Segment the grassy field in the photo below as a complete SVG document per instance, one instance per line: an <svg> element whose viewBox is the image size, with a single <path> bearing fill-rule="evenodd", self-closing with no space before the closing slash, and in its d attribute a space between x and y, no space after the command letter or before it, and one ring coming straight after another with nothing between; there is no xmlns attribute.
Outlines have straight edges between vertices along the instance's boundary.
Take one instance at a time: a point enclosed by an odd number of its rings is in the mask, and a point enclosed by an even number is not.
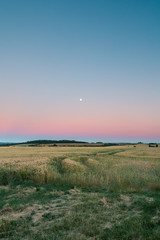
<svg viewBox="0 0 160 240"><path fill-rule="evenodd" d="M97 240L114 239L119 240L128 239L160 239L160 146L157 148L150 148L144 144L139 144L135 146L131 145L125 146L103 147L35 147L22 146L2 147L0 149L0 239L33 239L42 240L58 239L83 240L88 239Z"/></svg>

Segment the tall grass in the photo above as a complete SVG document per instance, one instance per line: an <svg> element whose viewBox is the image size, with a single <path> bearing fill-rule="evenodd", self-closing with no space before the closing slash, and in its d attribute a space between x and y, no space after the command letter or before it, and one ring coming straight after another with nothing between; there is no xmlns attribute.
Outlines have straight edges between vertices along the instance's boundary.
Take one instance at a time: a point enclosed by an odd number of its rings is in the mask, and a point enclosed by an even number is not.
<svg viewBox="0 0 160 240"><path fill-rule="evenodd" d="M141 146L141 148L120 148L116 147L112 148L97 148L91 149L81 148L74 152L73 153L74 148L61 148L62 152L61 156L51 156L51 152L48 153L46 150L51 151L46 148L40 149L35 148L38 153L44 149L48 159L44 160L45 155L43 152L43 160L40 161L36 155L35 160L30 161L30 158L21 164L20 160L16 162L18 157L11 160L9 165L8 160L13 156L6 157L7 161L0 165L0 185L6 185L18 181L30 181L41 184L51 183L82 187L103 188L110 190L135 191L139 191L149 189L156 190L160 190L160 150L156 150L156 154L146 146ZM21 148L15 150L17 155L23 154L23 149ZM128 157L130 153L131 157Z"/></svg>

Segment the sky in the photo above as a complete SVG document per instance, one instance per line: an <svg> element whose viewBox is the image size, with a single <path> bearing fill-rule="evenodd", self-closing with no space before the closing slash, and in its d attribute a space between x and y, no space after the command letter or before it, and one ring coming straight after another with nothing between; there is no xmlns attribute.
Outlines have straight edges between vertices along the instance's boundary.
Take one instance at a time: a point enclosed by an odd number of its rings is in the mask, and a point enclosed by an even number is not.
<svg viewBox="0 0 160 240"><path fill-rule="evenodd" d="M119 142L132 141L160 141L160 9L160 0L154 0L44 0L0 0L0 142L6 142L23 141L35 139L69 139L93 141Z"/></svg>

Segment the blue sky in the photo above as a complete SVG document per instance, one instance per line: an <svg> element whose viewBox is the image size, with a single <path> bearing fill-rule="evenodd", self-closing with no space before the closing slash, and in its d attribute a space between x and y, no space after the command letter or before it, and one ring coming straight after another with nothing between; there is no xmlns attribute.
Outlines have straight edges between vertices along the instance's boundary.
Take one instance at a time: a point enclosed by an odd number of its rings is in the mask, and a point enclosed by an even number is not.
<svg viewBox="0 0 160 240"><path fill-rule="evenodd" d="M159 109L160 97L159 93L160 87L160 30L159 26L160 18L160 1L112 1L78 0L72 1L36 0L22 1L1 0L0 5L0 95L1 106L0 111L1 115L0 124L0 141L7 141L21 139L40 138L67 138L96 140L103 139L115 141L116 139L123 140L141 139L146 141L152 139L156 141L160 139L160 114ZM83 104L79 102L80 97L84 99Z"/></svg>

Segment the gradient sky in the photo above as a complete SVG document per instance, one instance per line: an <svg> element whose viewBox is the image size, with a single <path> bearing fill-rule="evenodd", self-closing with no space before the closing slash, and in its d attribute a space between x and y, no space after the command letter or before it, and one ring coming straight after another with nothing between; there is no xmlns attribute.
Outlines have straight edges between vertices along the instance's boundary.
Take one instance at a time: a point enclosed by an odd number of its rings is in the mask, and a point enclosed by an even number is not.
<svg viewBox="0 0 160 240"><path fill-rule="evenodd" d="M95 141L160 141L160 7L160 0L154 0L36 0L0 0L0 141L22 141L32 139L73 139ZM83 97L82 103L78 100Z"/></svg>

